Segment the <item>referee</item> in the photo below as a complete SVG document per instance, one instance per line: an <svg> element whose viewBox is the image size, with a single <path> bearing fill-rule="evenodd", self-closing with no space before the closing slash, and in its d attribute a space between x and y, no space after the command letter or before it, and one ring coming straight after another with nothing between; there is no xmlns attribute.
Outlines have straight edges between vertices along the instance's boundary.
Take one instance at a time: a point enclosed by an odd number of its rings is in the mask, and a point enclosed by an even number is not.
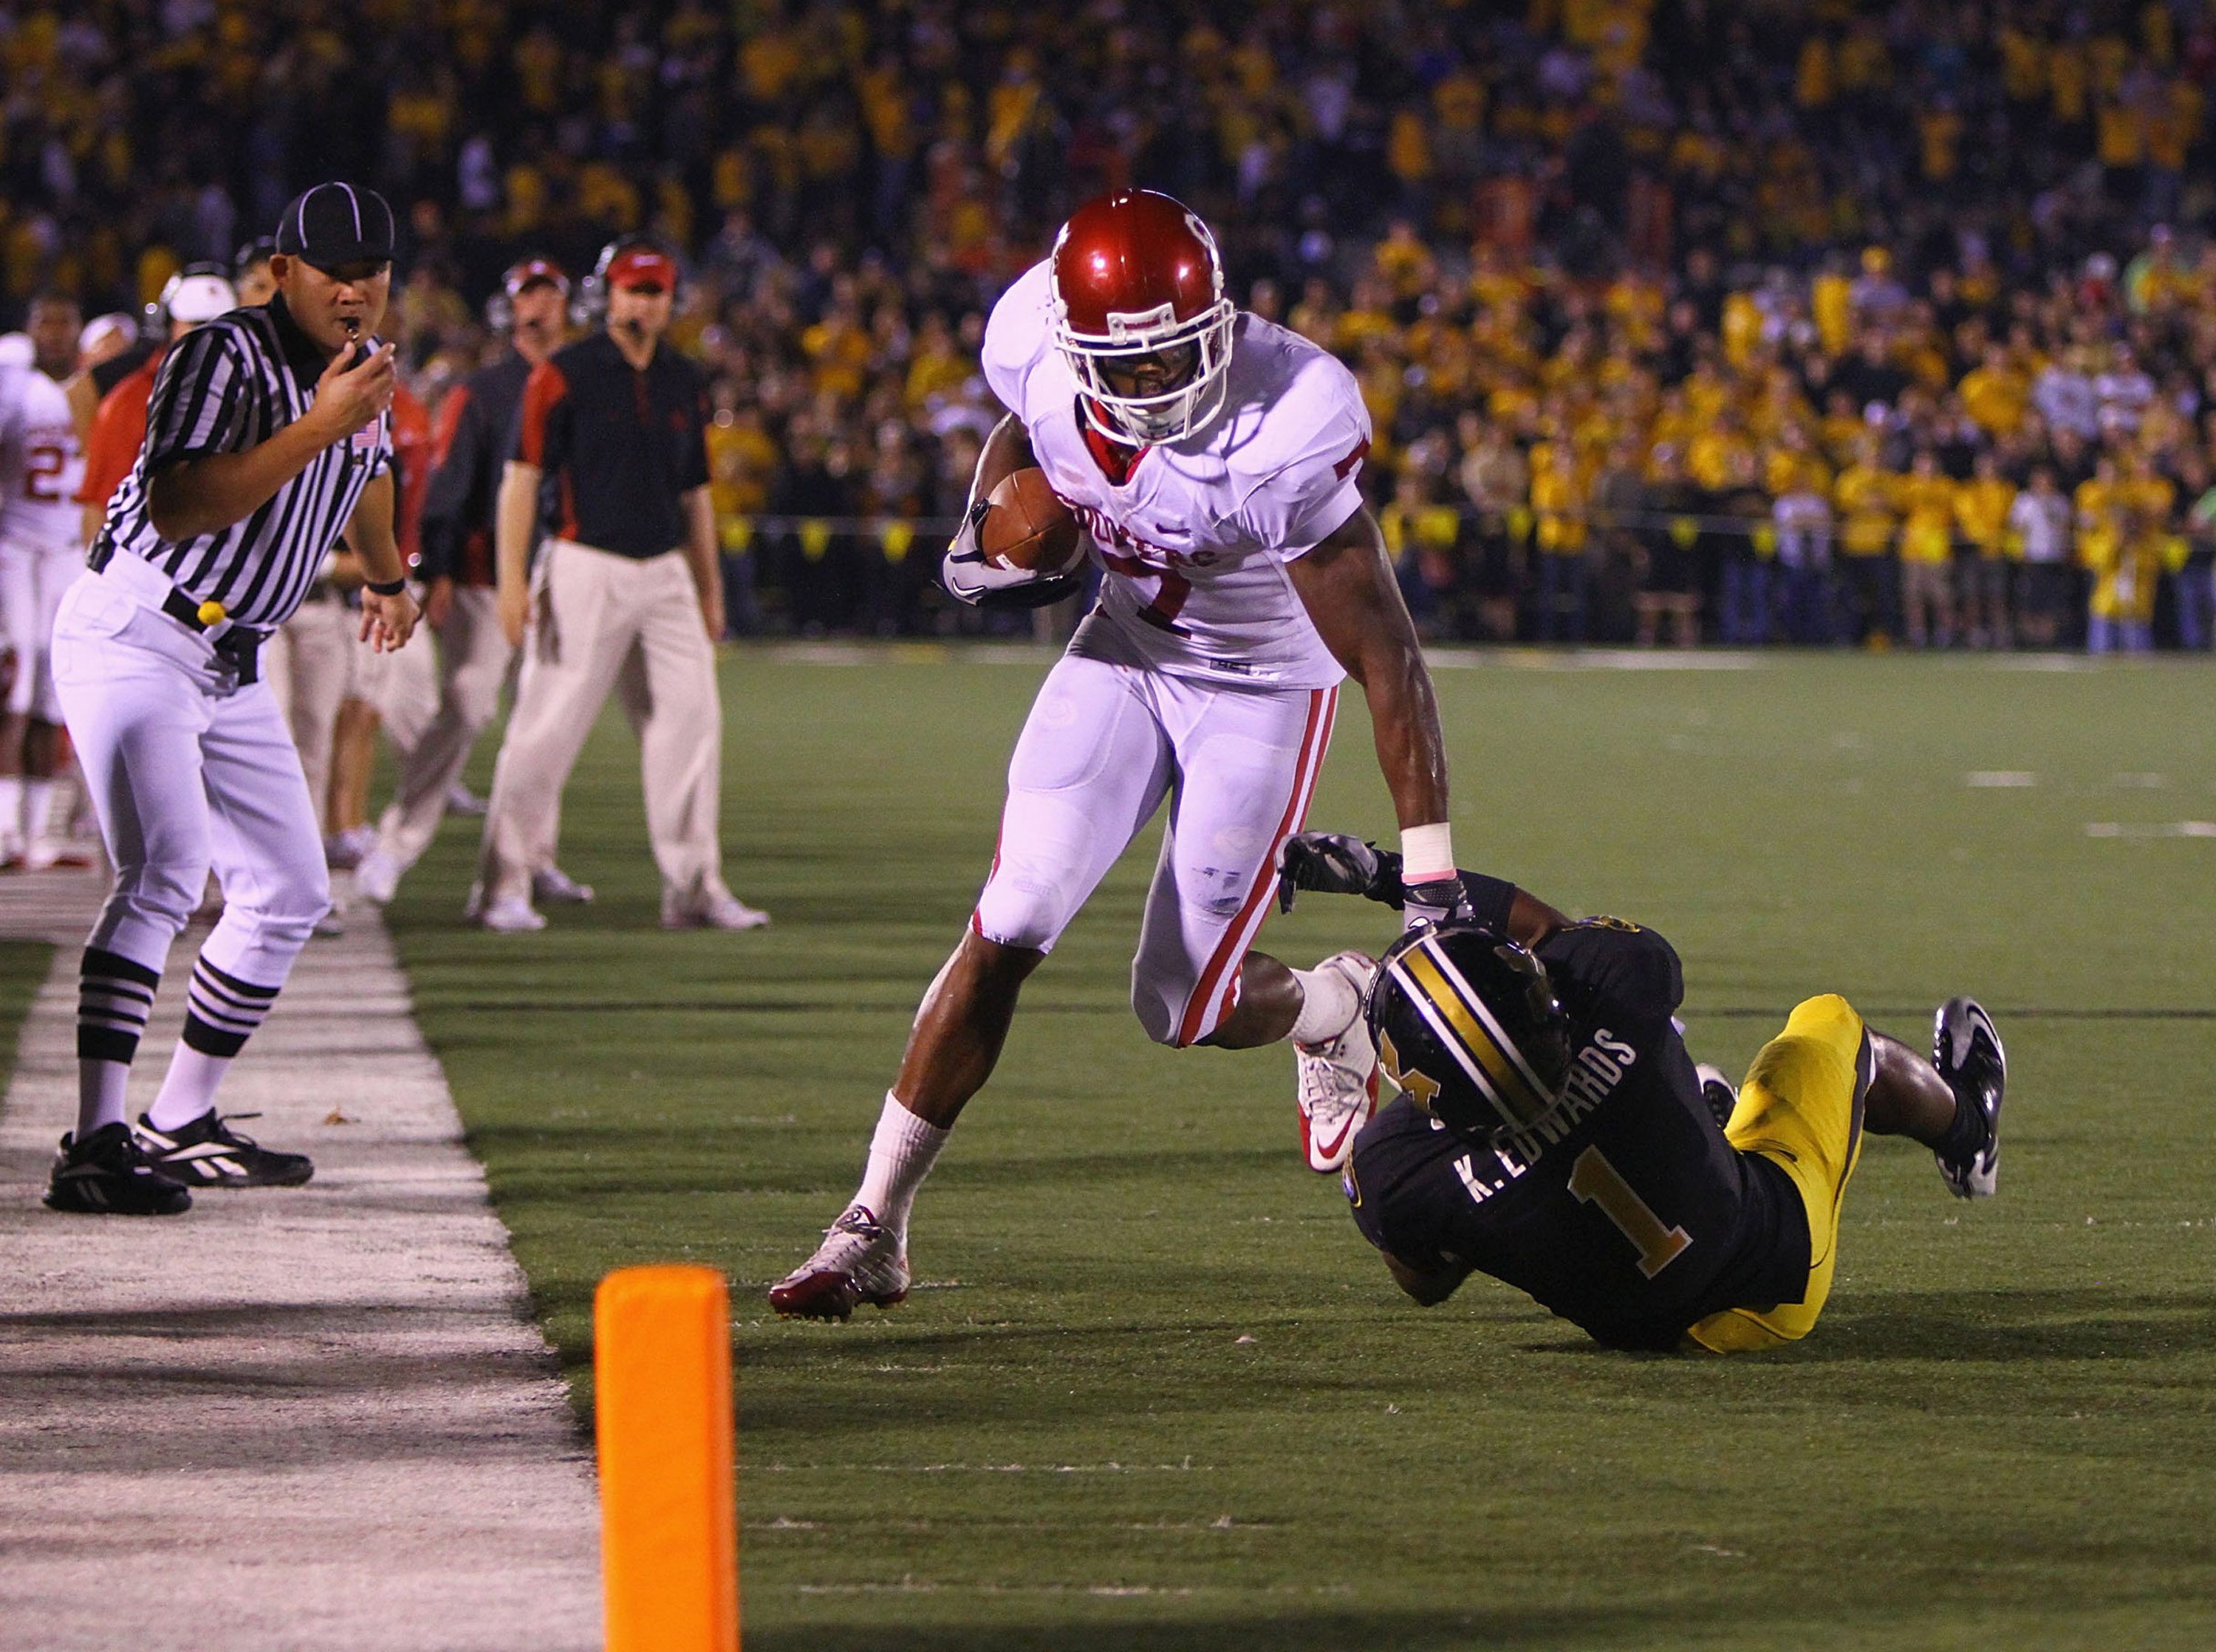
<svg viewBox="0 0 2216 1652"><path fill-rule="evenodd" d="M330 897L317 817L283 717L259 671L259 647L299 604L343 532L366 569L362 636L379 648L403 645L417 621L397 549L387 408L396 384L393 349L373 340L386 308L394 236L391 209L374 192L336 181L313 187L286 208L271 264L278 291L265 304L224 315L176 341L162 364L148 407L146 439L134 467L113 496L83 577L65 597L53 634L56 684L116 876L83 956L78 1023L79 1106L76 1131L63 1138L46 1201L52 1209L98 1213L170 1214L189 1207L189 1188L303 1183L313 1172L306 1157L264 1150L230 1127L213 1107L223 1073L268 1012ZM157 1098L135 1134L125 1115L127 1078L171 943L186 924L212 868L225 888L225 912L195 961L182 1034Z"/></svg>

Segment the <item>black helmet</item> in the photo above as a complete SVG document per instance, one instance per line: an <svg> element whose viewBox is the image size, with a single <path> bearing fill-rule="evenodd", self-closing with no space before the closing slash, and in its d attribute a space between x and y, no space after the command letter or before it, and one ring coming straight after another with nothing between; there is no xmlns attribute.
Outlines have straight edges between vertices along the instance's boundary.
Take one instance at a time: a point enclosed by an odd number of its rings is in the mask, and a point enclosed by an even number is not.
<svg viewBox="0 0 2216 1652"><path fill-rule="evenodd" d="M1532 953L1499 932L1467 923L1413 927L1383 955L1370 993L1367 1014L1384 1071L1419 1108L1456 1132L1481 1140L1533 1128L1555 1109L1564 1095L1572 1062L1569 1022L1554 994L1544 967Z"/></svg>

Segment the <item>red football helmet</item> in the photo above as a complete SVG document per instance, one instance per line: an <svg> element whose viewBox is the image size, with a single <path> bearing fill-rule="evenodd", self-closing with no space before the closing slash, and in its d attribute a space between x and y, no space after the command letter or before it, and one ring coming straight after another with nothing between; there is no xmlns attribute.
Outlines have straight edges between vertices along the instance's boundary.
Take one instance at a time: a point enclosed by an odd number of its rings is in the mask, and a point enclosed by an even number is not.
<svg viewBox="0 0 2216 1652"><path fill-rule="evenodd" d="M1141 445L1179 440L1210 422L1222 405L1236 310L1225 294L1222 261L1214 236L1196 214L1166 194L1144 190L1111 193L1080 206L1058 234L1049 267L1054 337L1084 392L1080 399L1087 421L1112 441ZM1170 388L1118 394L1102 369L1155 358L1173 370Z"/></svg>

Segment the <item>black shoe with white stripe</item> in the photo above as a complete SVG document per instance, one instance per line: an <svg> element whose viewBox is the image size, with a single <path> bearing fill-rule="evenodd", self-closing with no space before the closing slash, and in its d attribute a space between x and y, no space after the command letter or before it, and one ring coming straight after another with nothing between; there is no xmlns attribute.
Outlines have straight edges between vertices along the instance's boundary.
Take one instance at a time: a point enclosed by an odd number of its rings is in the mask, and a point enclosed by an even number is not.
<svg viewBox="0 0 2216 1652"><path fill-rule="evenodd" d="M2005 1052L1989 1013L1973 998L1957 996L1941 1007L1935 1018L1933 1064L1957 1099L1957 1121L1948 1139L1934 1148L1939 1170L1950 1193L1965 1199L1991 1197L1997 1190L1998 1125L2006 1084Z"/></svg>
<svg viewBox="0 0 2216 1652"><path fill-rule="evenodd" d="M164 1175L188 1186L233 1188L267 1186L296 1186L306 1183L313 1175L312 1161L306 1156L262 1149L249 1138L231 1127L230 1118L259 1116L255 1115L219 1115L212 1108L188 1123L169 1132L157 1131L145 1115L140 1117L138 1132L148 1163Z"/></svg>
<svg viewBox="0 0 2216 1652"><path fill-rule="evenodd" d="M52 1210L80 1213L138 1215L172 1215L190 1209L191 1193L173 1178L151 1168L128 1125L120 1121L95 1130L80 1143L72 1134L63 1137L43 1202Z"/></svg>

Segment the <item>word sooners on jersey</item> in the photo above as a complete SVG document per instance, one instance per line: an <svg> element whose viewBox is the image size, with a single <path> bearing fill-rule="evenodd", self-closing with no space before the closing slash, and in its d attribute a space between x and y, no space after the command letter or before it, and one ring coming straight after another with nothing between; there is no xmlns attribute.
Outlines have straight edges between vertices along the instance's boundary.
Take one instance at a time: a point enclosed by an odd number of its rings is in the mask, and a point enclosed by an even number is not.
<svg viewBox="0 0 2216 1652"><path fill-rule="evenodd" d="M17 548L82 553L82 509L74 498L83 481L84 458L63 386L35 367L0 367L0 542Z"/></svg>
<svg viewBox="0 0 2216 1652"><path fill-rule="evenodd" d="M1341 526L1363 504L1357 477L1370 445L1370 424L1353 376L1333 356L1297 335L1246 313L1237 317L1224 408L1209 425L1181 441L1142 449L1119 485L1088 445L1075 378L1053 342L1048 265L1043 261L1019 278L994 305L983 341L983 370L992 390L1025 427L1033 452L1055 490L1087 529L1105 575L1099 601L1069 647L1072 654L1182 675L1295 688L1330 687L1343 678L1294 589L1286 567Z"/></svg>

